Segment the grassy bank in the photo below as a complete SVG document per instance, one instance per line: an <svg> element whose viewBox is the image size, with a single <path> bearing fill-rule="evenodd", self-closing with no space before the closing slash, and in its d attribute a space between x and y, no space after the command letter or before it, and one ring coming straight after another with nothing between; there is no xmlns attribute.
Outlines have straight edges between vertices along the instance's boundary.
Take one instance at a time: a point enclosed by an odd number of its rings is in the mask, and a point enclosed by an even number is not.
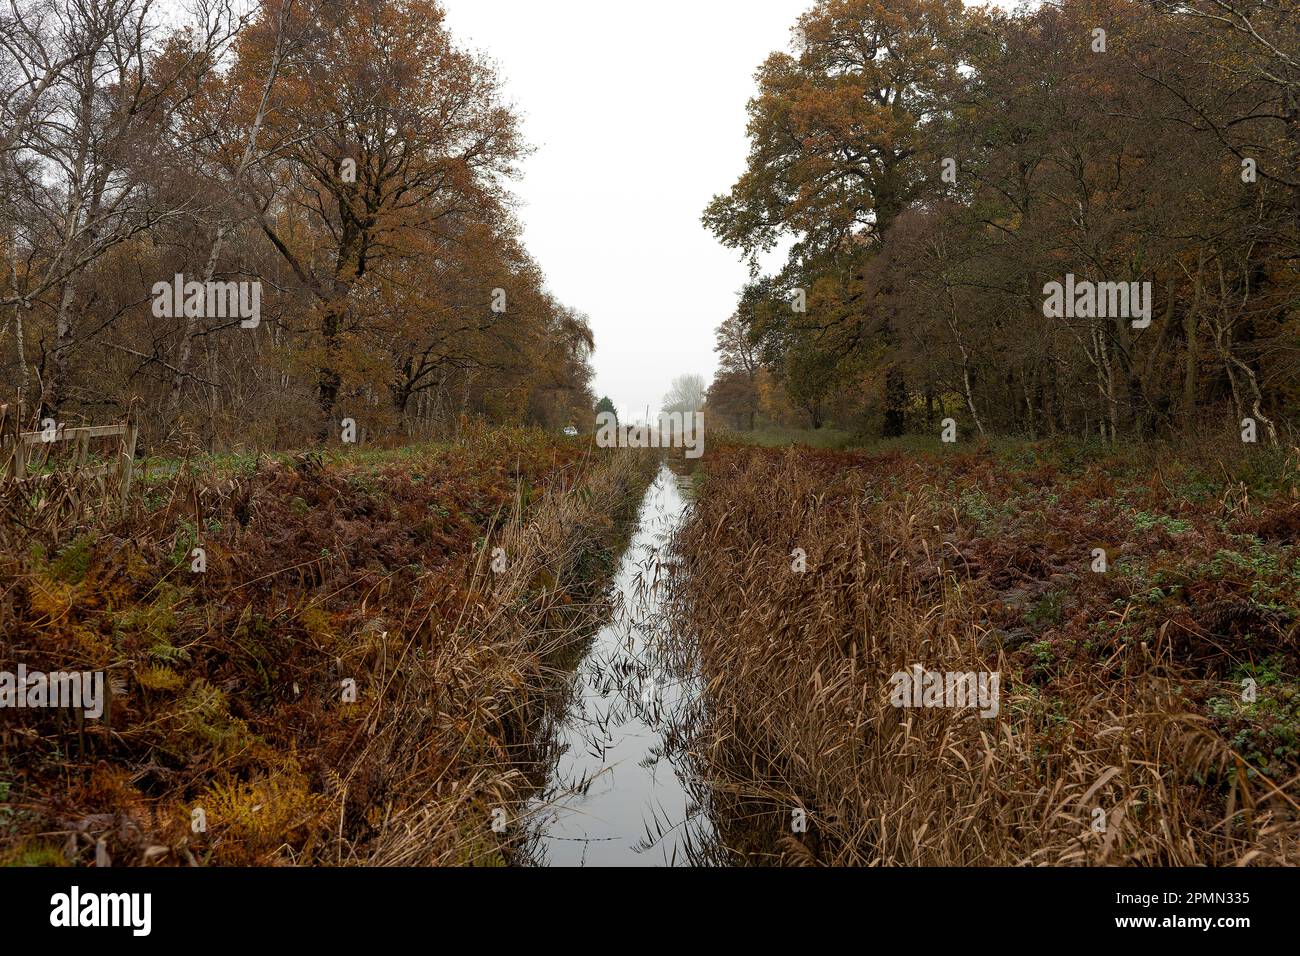
<svg viewBox="0 0 1300 956"><path fill-rule="evenodd" d="M1300 646L1300 492L1296 456L1237 450L1176 460L1146 451L1067 449L1022 443L977 451L847 453L713 444L704 460L700 500L681 540L685 573L676 580L675 611L708 680L707 713L694 746L713 784L723 839L736 861L930 865L1109 864L1172 865L1300 862ZM919 663L929 670L999 672L1002 704L995 719L952 708L895 708L889 676Z"/></svg>
<svg viewBox="0 0 1300 956"><path fill-rule="evenodd" d="M600 610L622 528L650 477L650 462L524 431L479 430L454 445L345 456L239 460L141 482L128 510L73 527L12 526L0 567L0 670L106 671L112 689L110 711L100 720L80 720L55 710L9 711L0 734L0 858L9 863L86 864L105 856L116 865L323 863L449 864L503 862L515 833L492 828L496 808L509 814L527 795L526 766L552 677L545 660L589 628Z"/></svg>

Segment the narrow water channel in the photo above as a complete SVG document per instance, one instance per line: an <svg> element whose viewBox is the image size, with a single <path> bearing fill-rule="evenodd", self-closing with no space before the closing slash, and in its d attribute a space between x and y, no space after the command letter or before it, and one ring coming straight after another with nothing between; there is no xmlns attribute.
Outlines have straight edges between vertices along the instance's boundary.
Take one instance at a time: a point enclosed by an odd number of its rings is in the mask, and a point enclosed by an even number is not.
<svg viewBox="0 0 1300 956"><path fill-rule="evenodd" d="M609 622L596 634L574 672L568 706L557 727L555 755L545 787L532 802L533 856L539 864L566 866L625 866L690 865L705 859L713 834L707 811L678 741L687 711L700 694L699 679L676 666L665 647L667 620L661 609L672 532L682 523L688 506L690 481L663 465L642 501L634 533L615 575L615 610Z"/></svg>

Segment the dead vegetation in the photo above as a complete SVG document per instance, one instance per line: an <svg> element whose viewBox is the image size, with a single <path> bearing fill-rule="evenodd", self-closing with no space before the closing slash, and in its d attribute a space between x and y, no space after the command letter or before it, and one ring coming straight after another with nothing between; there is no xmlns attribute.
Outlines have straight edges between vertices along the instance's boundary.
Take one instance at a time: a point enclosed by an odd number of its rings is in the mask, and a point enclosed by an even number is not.
<svg viewBox="0 0 1300 956"><path fill-rule="evenodd" d="M701 497L680 541L684 562L672 603L684 654L697 653L708 691L693 746L711 786L722 839L734 861L866 865L1231 865L1300 863L1298 637L1300 633L1300 554L1295 533L1300 507L1295 456L1202 467L1121 459L1072 462L1032 447L1010 462L987 452L943 455L859 454L715 446L705 461ZM1002 708L994 720L950 708L895 708L890 701L890 675L917 663L936 671L1000 671ZM1094 547L1109 557L1105 574L1092 571ZM795 571L794 549L806 551L806 572ZM791 826L798 810L807 815L806 833ZM1243 699L1247 678L1258 687L1255 701Z"/></svg>
<svg viewBox="0 0 1300 956"><path fill-rule="evenodd" d="M214 471L194 466L138 489L127 515L106 514L72 531L10 525L0 567L0 670L104 670L114 693L103 720L81 719L59 710L6 711L0 730L0 859L11 864L248 864L501 863L512 835L493 832L491 810L523 801L530 785L521 771L550 681L546 658L584 632L601 606L619 524L648 480L647 463L636 456L600 454L532 432L480 429L458 445L354 456L248 460Z"/></svg>

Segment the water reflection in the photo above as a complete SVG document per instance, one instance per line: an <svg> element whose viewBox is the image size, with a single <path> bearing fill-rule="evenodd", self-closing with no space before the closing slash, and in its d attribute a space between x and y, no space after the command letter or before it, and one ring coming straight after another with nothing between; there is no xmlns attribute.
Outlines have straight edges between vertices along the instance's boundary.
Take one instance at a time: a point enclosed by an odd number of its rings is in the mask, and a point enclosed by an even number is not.
<svg viewBox="0 0 1300 956"><path fill-rule="evenodd" d="M710 862L713 830L702 785L692 776L682 742L700 696L700 683L694 671L670 655L665 643L667 623L661 602L670 560L668 547L688 508L689 478L678 476L664 465L641 503L637 527L614 578L615 610L609 623L594 636L574 675L568 706L555 731L556 749L546 786L530 805L532 859L547 865L692 865Z"/></svg>

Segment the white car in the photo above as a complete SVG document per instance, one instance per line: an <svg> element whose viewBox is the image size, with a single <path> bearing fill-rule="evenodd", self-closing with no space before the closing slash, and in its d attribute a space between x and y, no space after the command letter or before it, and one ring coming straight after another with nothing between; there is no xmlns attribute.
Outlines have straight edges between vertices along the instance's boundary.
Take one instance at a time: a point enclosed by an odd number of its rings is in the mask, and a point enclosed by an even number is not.
<svg viewBox="0 0 1300 956"><path fill-rule="evenodd" d="M567 436L575 436L579 433L575 426L570 425L563 428L563 433Z"/></svg>

